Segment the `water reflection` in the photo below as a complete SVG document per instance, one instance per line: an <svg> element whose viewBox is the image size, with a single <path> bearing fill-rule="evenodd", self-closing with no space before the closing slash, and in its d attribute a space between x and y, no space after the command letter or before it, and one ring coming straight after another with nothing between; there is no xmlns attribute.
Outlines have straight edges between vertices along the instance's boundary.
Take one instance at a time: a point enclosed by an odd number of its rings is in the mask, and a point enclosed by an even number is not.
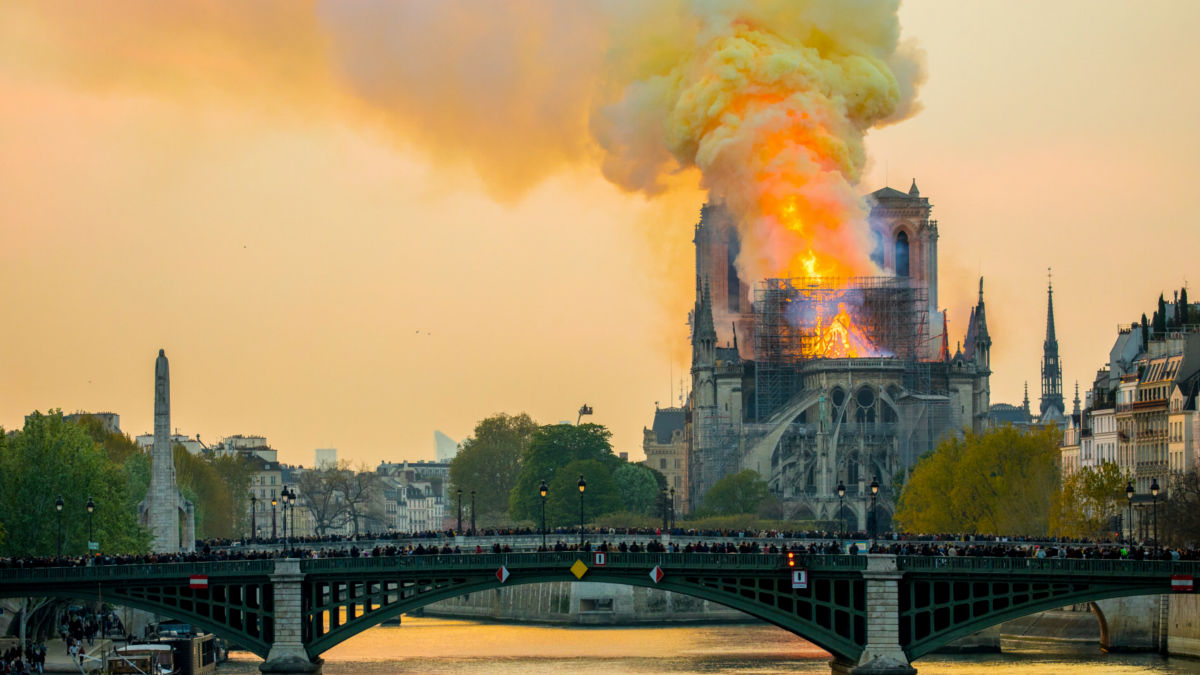
<svg viewBox="0 0 1200 675"><path fill-rule="evenodd" d="M829 673L828 655L819 648L780 629L762 624L644 628L593 628L497 624L405 616L403 625L371 628L325 653L325 675L424 673L523 675L578 673L636 673L641 675L721 672L761 674ZM1021 648L1006 644L1007 653L994 655L950 656L933 655L914 664L922 675L1043 674L1078 675L1200 672L1200 663L1181 659L1165 659L1155 655L1106 655L1091 647ZM219 673L244 674L258 673L259 658L237 651L230 663L221 666Z"/></svg>

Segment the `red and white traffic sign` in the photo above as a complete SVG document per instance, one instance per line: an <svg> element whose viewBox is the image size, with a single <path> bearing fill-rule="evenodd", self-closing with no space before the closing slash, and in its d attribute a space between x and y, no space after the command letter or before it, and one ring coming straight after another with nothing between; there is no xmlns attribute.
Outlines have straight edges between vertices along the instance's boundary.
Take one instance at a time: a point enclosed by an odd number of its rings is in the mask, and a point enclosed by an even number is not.
<svg viewBox="0 0 1200 675"><path fill-rule="evenodd" d="M1172 575L1171 580L1171 587L1173 592L1193 592L1193 577L1190 575Z"/></svg>
<svg viewBox="0 0 1200 675"><path fill-rule="evenodd" d="M594 555L594 566L601 567L606 566L606 552L595 552Z"/></svg>
<svg viewBox="0 0 1200 675"><path fill-rule="evenodd" d="M650 578L656 583L658 583L664 578L665 574L661 568L661 567L656 565L649 573Z"/></svg>
<svg viewBox="0 0 1200 675"><path fill-rule="evenodd" d="M794 589L806 589L808 584L807 571L805 570L793 570L791 575L792 587Z"/></svg>
<svg viewBox="0 0 1200 675"><path fill-rule="evenodd" d="M189 578L189 587L194 590L208 589L208 579L207 575L191 575Z"/></svg>
<svg viewBox="0 0 1200 675"><path fill-rule="evenodd" d="M505 566L501 566L495 573L496 578L502 583L506 582L510 575L509 572Z"/></svg>

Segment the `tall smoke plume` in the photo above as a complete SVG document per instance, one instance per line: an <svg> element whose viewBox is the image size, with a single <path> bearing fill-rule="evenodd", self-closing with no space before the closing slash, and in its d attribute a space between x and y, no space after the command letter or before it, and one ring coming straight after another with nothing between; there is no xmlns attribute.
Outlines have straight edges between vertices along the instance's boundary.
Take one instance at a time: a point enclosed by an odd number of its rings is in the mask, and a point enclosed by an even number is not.
<svg viewBox="0 0 1200 675"><path fill-rule="evenodd" d="M901 119L915 111L915 91L922 74L916 49L900 44L896 2L787 2L688 2L677 5L677 30L642 76L625 87L621 100L601 108L592 123L595 135L608 152L603 165L608 178L629 188L653 192L672 165L699 168L710 195L733 211L742 243L738 266L744 280L786 276L849 276L876 272L869 255L874 247L867 222L867 210L855 187L866 161L862 138L870 128ZM643 45L623 46L633 60L655 51Z"/></svg>
<svg viewBox="0 0 1200 675"><path fill-rule="evenodd" d="M250 3L183 0L178 2L66 3L47 0L0 8L0 22L14 27L6 37L33 43L56 33L68 51L50 52L35 43L30 51L43 56L28 67L50 70L95 89L129 88L190 103L219 95L278 114L322 116L382 128L395 142L422 150L436 163L472 166L498 198L514 199L555 171L598 163L608 179L626 189L655 194L697 169L702 186L734 213L742 240L739 270L745 281L788 275L842 276L874 272L866 209L856 187L865 164L864 133L913 113L921 71L917 51L899 40L898 0L617 0L571 3L529 0L491 1L271 0Z"/></svg>

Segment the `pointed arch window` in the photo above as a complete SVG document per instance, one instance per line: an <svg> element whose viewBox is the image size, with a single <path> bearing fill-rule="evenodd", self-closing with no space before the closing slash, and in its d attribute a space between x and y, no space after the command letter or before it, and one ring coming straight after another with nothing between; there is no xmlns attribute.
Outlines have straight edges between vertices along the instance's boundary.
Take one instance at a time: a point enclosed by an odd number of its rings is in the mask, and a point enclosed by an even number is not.
<svg viewBox="0 0 1200 675"><path fill-rule="evenodd" d="M896 236L895 250L896 252L896 272L897 276L907 277L910 276L910 252L909 239L906 232L900 231Z"/></svg>

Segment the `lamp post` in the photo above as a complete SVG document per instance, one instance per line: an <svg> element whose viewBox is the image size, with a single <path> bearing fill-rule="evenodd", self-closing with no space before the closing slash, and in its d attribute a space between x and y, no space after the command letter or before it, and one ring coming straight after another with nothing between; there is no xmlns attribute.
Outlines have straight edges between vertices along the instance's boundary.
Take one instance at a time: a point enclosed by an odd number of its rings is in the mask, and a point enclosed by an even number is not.
<svg viewBox="0 0 1200 675"><path fill-rule="evenodd" d="M579 542L580 549L583 544L584 522L584 506L583 502L584 498L584 494L586 487L586 481L581 473L578 483L578 487L580 495L580 519Z"/></svg>
<svg viewBox="0 0 1200 675"><path fill-rule="evenodd" d="M475 498L477 493L473 489L470 493L471 497L471 504L470 515L471 519L470 524L470 534L475 537L476 534L476 507L475 509L476 502Z"/></svg>
<svg viewBox="0 0 1200 675"><path fill-rule="evenodd" d="M95 509L95 505L90 495L86 504L86 509L89 517L88 521L89 525L88 548L90 552L91 549L91 543L94 539L93 528L93 514Z"/></svg>
<svg viewBox="0 0 1200 675"><path fill-rule="evenodd" d="M255 538L257 534L256 517L256 508L257 498L253 491L250 494L252 523L251 532L251 538Z"/></svg>
<svg viewBox="0 0 1200 675"><path fill-rule="evenodd" d="M668 501L669 496L666 488L665 487L660 490L660 501L662 521L662 529L667 530L669 522Z"/></svg>
<svg viewBox="0 0 1200 675"><path fill-rule="evenodd" d="M670 527L672 531L675 527L675 488L672 487L669 492L670 492Z"/></svg>
<svg viewBox="0 0 1200 675"><path fill-rule="evenodd" d="M61 494L56 498L55 507L57 514L57 518L58 524L56 542L57 540L57 548L58 556L62 557L62 539L61 530L62 514L64 503Z"/></svg>
<svg viewBox="0 0 1200 675"><path fill-rule="evenodd" d="M841 540L841 534L845 532L845 521L843 507L843 501L845 493L845 487L842 481L840 479L836 489L839 500L839 507L838 511L839 519L839 534L838 539Z"/></svg>
<svg viewBox="0 0 1200 675"><path fill-rule="evenodd" d="M461 537L462 531L462 491L460 487L457 491L457 524L456 535Z"/></svg>
<svg viewBox="0 0 1200 675"><path fill-rule="evenodd" d="M879 487L878 477L875 477L870 485L871 495L871 538L873 544L876 536L877 524L876 503Z"/></svg>
<svg viewBox="0 0 1200 675"><path fill-rule="evenodd" d="M289 488L285 483L280 494L280 498L282 501L282 530L285 546L286 546L288 539L288 518Z"/></svg>
<svg viewBox="0 0 1200 675"><path fill-rule="evenodd" d="M1132 500L1135 494L1135 491L1131 481L1127 483L1126 492L1128 503L1128 519L1127 530L1129 543L1132 543L1134 536L1133 528L1132 505Z"/></svg>
<svg viewBox="0 0 1200 675"><path fill-rule="evenodd" d="M277 539L276 518L276 512L277 498L273 496L271 500L272 512L272 540Z"/></svg>
<svg viewBox="0 0 1200 675"><path fill-rule="evenodd" d="M1159 544L1157 536L1157 497L1159 493L1159 485L1155 477L1152 481L1150 488L1153 500L1153 526L1154 544L1156 550Z"/></svg>
<svg viewBox="0 0 1200 675"><path fill-rule="evenodd" d="M548 489L546 481L542 479L539 489L539 493L541 498L541 523L542 545L542 549L546 551L546 533L545 510Z"/></svg>

